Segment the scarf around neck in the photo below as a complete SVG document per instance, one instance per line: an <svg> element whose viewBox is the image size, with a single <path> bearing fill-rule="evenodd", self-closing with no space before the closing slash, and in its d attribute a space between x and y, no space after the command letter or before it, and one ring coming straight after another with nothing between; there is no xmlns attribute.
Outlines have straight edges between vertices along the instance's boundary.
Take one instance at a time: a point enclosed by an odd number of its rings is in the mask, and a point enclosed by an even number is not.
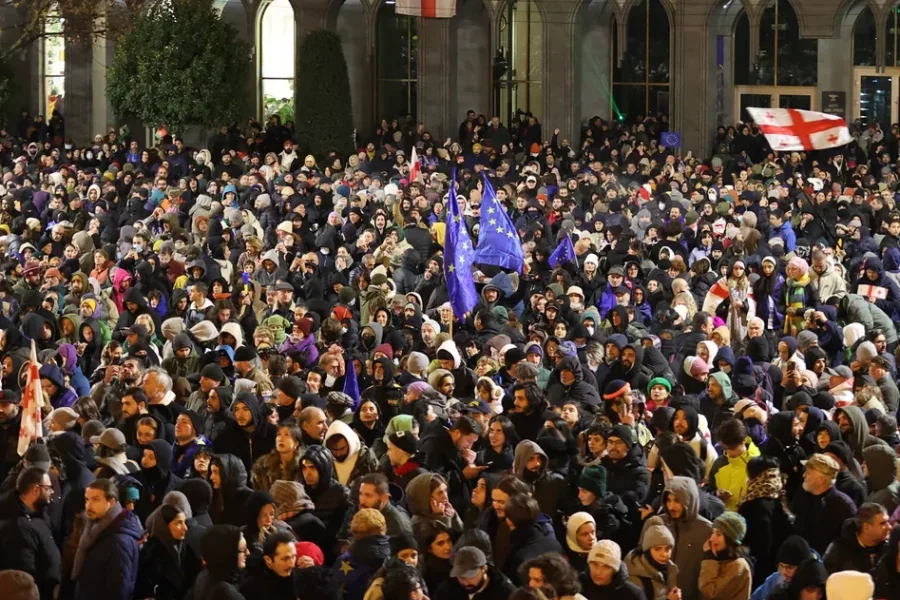
<svg viewBox="0 0 900 600"><path fill-rule="evenodd" d="M89 521L85 515L86 524L79 540L72 571L72 579L77 580L83 566L86 555L102 533L107 528L118 518L124 509L117 501L109 510L104 517L96 521Z"/></svg>

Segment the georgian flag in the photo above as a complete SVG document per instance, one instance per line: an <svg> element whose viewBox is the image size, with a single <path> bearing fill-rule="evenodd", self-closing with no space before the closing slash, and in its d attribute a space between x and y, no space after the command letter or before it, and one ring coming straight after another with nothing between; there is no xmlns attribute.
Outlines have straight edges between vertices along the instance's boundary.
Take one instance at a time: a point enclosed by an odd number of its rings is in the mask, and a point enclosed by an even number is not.
<svg viewBox="0 0 900 600"><path fill-rule="evenodd" d="M456 0L396 0L395 10L396 14L400 14L412 16L417 16L429 18L452 18L456 12Z"/></svg>
<svg viewBox="0 0 900 600"><path fill-rule="evenodd" d="M410 185L417 181L416 180L421 172L421 168L417 154L415 146L412 149L409 165L410 165L409 176L409 181Z"/></svg>
<svg viewBox="0 0 900 600"><path fill-rule="evenodd" d="M783 109L747 108L748 112L765 136L774 151L792 151L815 150L837 147L850 143L853 139L843 118L825 113L795 109Z"/></svg>
<svg viewBox="0 0 900 600"><path fill-rule="evenodd" d="M40 378L35 344L32 340L31 356L26 368L26 384L22 391L21 402L21 420L17 450L18 456L23 456L30 445L37 439L43 437L41 410L43 403L43 395Z"/></svg>

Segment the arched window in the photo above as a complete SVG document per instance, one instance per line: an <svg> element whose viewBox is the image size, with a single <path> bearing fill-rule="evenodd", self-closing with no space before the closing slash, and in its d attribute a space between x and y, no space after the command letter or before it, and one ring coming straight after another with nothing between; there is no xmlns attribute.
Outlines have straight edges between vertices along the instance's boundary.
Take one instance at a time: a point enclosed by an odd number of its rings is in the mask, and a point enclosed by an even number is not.
<svg viewBox="0 0 900 600"><path fill-rule="evenodd" d="M626 51L620 65L617 59L618 28L614 18L613 23L612 47L613 118L630 121L641 115L656 115L669 113L670 55L670 25L668 15L660 0L639 0L632 8L629 14L626 29Z"/></svg>
<svg viewBox="0 0 900 600"><path fill-rule="evenodd" d="M900 43L898 43L898 33L900 33L900 7L894 7L889 14L886 25L885 38L886 55L885 62L885 67L895 67L900 66L900 58L898 58L898 50L900 50Z"/></svg>
<svg viewBox="0 0 900 600"><path fill-rule="evenodd" d="M817 39L800 39L799 23L789 0L775 0L762 14L760 25L760 42L753 84L760 85L793 86L815 86L817 82Z"/></svg>
<svg viewBox="0 0 900 600"><path fill-rule="evenodd" d="M500 110L506 123L510 124L517 120L516 115L519 111L532 114L540 121L543 101L542 89L543 67L543 20L537 3L527 0L509 0L500 15L499 45L503 50L507 65L506 73L500 81Z"/></svg>
<svg viewBox="0 0 900 600"><path fill-rule="evenodd" d="M262 8L259 40L260 54L260 79L263 117L279 114L283 123L294 118L295 37L295 21L294 12L289 0L273 0Z"/></svg>
<svg viewBox="0 0 900 600"><path fill-rule="evenodd" d="M417 116L418 41L419 18L396 14L394 2L383 4L379 10L377 20L376 47L376 63L377 115L378 119L393 119L412 115L415 120Z"/></svg>
<svg viewBox="0 0 900 600"><path fill-rule="evenodd" d="M858 16L854 25L853 34L854 43L853 50L853 64L856 66L875 66L876 62L876 44L877 30L874 15L869 7L865 6ZM893 13L889 18L889 27L896 13Z"/></svg>
<svg viewBox="0 0 900 600"><path fill-rule="evenodd" d="M43 78L42 109L45 116L48 120L55 109L62 109L65 95L65 21L60 12L58 6L54 6L45 16L43 24L42 70Z"/></svg>

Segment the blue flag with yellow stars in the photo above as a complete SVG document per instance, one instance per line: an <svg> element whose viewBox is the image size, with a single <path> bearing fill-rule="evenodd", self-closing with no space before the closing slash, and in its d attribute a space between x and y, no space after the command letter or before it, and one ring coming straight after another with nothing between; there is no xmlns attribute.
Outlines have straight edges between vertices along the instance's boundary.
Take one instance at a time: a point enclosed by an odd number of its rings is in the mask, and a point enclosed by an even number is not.
<svg viewBox="0 0 900 600"><path fill-rule="evenodd" d="M445 257L444 266L449 298L454 314L460 317L472 310L479 300L476 292L471 268L473 263L474 249L461 215L456 196L456 172L454 168L447 203L447 215L445 245Z"/></svg>
<svg viewBox="0 0 900 600"><path fill-rule="evenodd" d="M516 271L521 273L524 262L524 251L515 226L501 203L497 200L495 192L487 176L483 174L484 191L480 211L480 226L475 261L480 264L489 264Z"/></svg>
<svg viewBox="0 0 900 600"><path fill-rule="evenodd" d="M564 239L551 255L548 260L551 267L554 268L561 264L565 264L576 260L576 253L570 236L566 235Z"/></svg>

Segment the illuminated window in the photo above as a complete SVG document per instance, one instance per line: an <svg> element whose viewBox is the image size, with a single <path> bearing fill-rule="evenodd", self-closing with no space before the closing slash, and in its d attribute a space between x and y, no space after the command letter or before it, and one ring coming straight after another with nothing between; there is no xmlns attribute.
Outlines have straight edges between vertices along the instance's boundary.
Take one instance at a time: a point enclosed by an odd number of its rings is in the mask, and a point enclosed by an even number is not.
<svg viewBox="0 0 900 600"><path fill-rule="evenodd" d="M500 15L500 32L499 43L507 60L507 72L500 82L500 107L507 123L517 122L516 113L531 113L540 121L542 107L543 49L543 19L536 3L525 0L510 0Z"/></svg>
<svg viewBox="0 0 900 600"><path fill-rule="evenodd" d="M620 65L617 59L618 28L614 17L612 25L611 47L613 83L613 118L632 122L639 116L669 114L670 66L670 24L668 15L660 0L640 0L632 8L629 14L626 29L626 51Z"/></svg>
<svg viewBox="0 0 900 600"><path fill-rule="evenodd" d="M295 23L294 12L289 0L274 0L264 7L261 19L260 36L261 60L261 93L263 104L263 118L275 114L281 115L281 123L294 119L295 36Z"/></svg>
<svg viewBox="0 0 900 600"><path fill-rule="evenodd" d="M44 20L43 58L43 114L49 119L55 109L62 109L65 95L65 40L64 36L65 22L59 12L58 6L54 6L48 13Z"/></svg>

